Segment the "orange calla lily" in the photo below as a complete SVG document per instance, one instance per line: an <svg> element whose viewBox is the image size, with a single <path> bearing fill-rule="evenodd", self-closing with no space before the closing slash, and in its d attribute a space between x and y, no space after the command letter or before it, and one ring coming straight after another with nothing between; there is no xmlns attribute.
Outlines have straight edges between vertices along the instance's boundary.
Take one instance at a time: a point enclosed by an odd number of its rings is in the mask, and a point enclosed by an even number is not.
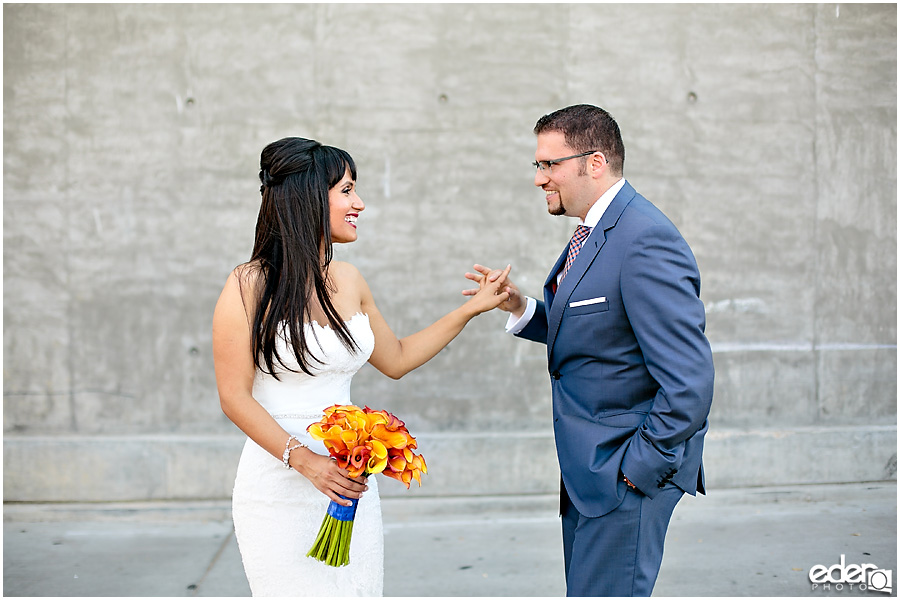
<svg viewBox="0 0 900 600"><path fill-rule="evenodd" d="M352 477L367 474L382 473L386 476L399 480L408 487L413 478L421 485L420 473L428 473L424 458L411 451L417 448L417 441L409 433L403 421L385 410L373 410L367 406L363 409L353 405L332 405L323 411L323 419L309 426L308 431L311 437L322 442L341 467L347 469Z"/></svg>
<svg viewBox="0 0 900 600"><path fill-rule="evenodd" d="M396 472L402 472L406 468L407 462L403 456L399 455L390 457L388 461L388 467L391 471Z"/></svg>
<svg viewBox="0 0 900 600"><path fill-rule="evenodd" d="M391 431L383 424L378 424L373 428L372 437L380 440L390 447L398 449L403 449L407 447L412 439L410 435L403 431Z"/></svg>
<svg viewBox="0 0 900 600"><path fill-rule="evenodd" d="M351 454L349 450L346 448L337 452L330 450L331 454L335 459L338 466L344 469L348 469L350 465L350 458Z"/></svg>
<svg viewBox="0 0 900 600"><path fill-rule="evenodd" d="M350 477L357 477L364 473L372 451L367 446L357 446L351 451L350 458Z"/></svg>
<svg viewBox="0 0 900 600"><path fill-rule="evenodd" d="M359 432L354 430L345 430L340 432L340 439L349 447L353 447L359 444Z"/></svg>

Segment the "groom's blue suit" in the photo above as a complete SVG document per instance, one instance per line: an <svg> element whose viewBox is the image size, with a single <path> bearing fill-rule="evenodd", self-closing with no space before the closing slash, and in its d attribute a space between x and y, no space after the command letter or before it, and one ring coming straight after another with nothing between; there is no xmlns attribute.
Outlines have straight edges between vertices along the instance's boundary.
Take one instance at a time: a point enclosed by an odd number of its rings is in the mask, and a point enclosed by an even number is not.
<svg viewBox="0 0 900 600"><path fill-rule="evenodd" d="M605 573L569 573L571 547L565 550L570 595L650 595L659 565L668 518L682 492L704 492L701 456L713 391L714 369L710 347L704 333L706 315L700 298L699 270L688 244L668 218L626 182L604 213L556 291L556 278L567 252L562 252L544 286L544 301L537 303L536 313L518 336L546 344L551 378L555 435L563 486L562 495L584 519L603 520L607 532L619 520L625 534L637 526L635 519L654 519L651 512L659 507L662 537L658 548L643 548L644 540L635 541L634 559L638 572L648 572L647 581L603 581L613 579L642 579L621 569ZM590 548L598 564L609 564L622 547ZM622 546L620 534L612 542L598 539L590 545ZM624 480L623 474L640 492L630 491ZM665 508L657 496L674 498ZM576 579L585 591L572 590Z"/></svg>

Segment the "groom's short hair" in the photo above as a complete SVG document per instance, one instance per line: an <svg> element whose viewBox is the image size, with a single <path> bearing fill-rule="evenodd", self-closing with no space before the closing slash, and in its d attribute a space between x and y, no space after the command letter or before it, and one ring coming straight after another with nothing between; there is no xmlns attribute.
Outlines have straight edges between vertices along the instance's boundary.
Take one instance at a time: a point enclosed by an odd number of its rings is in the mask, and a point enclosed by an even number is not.
<svg viewBox="0 0 900 600"><path fill-rule="evenodd" d="M566 143L577 153L593 151L602 151L610 164L610 169L614 174L623 175L625 150L618 124L606 110L592 105L580 104L560 109L540 118L534 128L534 135L552 131L563 133Z"/></svg>

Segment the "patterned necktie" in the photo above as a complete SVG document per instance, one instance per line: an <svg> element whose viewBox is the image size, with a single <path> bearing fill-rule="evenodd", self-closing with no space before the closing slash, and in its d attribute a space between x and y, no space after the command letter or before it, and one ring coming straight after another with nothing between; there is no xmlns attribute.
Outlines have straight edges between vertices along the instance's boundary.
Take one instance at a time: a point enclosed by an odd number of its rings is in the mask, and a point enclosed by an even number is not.
<svg viewBox="0 0 900 600"><path fill-rule="evenodd" d="M576 229L570 241L568 252L560 280L561 283L578 254L581 248L583 243L587 238L591 232L591 228L580 224Z"/></svg>

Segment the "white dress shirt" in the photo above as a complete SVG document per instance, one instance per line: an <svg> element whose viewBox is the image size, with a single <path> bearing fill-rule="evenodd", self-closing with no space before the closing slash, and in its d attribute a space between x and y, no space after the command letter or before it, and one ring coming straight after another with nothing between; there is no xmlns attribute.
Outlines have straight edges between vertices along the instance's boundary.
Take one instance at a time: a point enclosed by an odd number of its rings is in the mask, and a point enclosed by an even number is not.
<svg viewBox="0 0 900 600"><path fill-rule="evenodd" d="M625 182L624 177L610 187L592 206L589 210L584 220L578 223L592 228L592 232L615 197L624 186ZM533 297L525 296L527 304L525 311L521 317L517 319L514 314L510 313L506 328L507 332L513 334L519 333L528 324L535 313L537 302ZM557 283L558 283L562 273L557 273ZM587 240L590 236L582 242L582 246Z"/></svg>

